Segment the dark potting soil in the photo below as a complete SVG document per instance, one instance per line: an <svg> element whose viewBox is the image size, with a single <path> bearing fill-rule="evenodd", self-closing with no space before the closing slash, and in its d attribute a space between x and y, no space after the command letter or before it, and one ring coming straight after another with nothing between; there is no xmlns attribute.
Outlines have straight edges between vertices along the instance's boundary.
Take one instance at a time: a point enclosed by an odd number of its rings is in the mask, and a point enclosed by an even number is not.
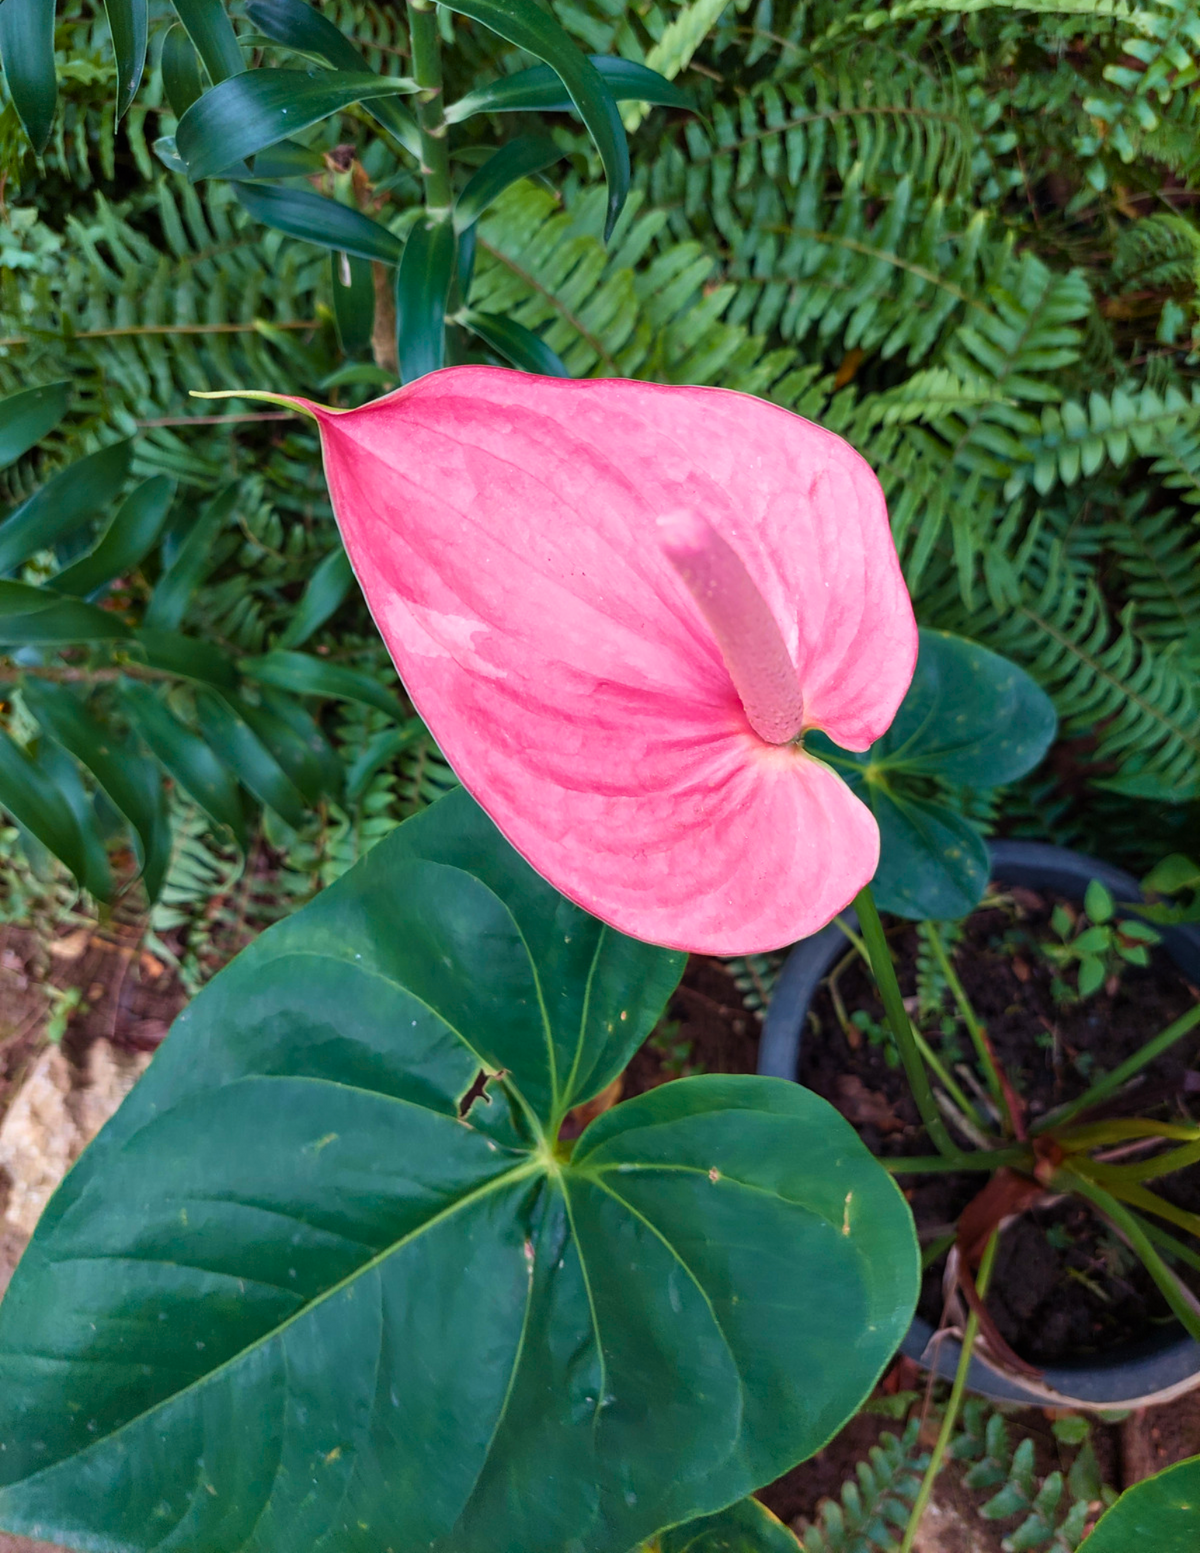
<svg viewBox="0 0 1200 1553"><path fill-rule="evenodd" d="M1036 948L1037 941L1058 942L1048 923L1056 897L999 886L1004 903L973 914L954 956L955 969L1031 1119L1082 1093L1090 1081L1111 1070L1193 1005L1197 995L1162 950L1154 950L1149 968L1124 966L1118 984L1081 1002L1057 1002L1050 987L1056 970ZM1001 1335L1019 1354L1038 1365L1084 1357L1140 1336L1171 1318L1165 1302L1142 1265L1090 1208L1074 1199L1024 1213L1002 1235L987 1305ZM933 1153L901 1071L887 1060L892 1044L880 1028L852 1029L853 1045L843 1030L827 983L814 1002L803 1041L800 1080L842 1110L874 1153L886 1156ZM1200 1045L1200 1030L1184 1038L1144 1072L1123 1097L1088 1116L1140 1115L1189 1121L1183 1103L1200 1089L1195 1061ZM980 1173L901 1178L924 1245L951 1231L958 1215L988 1179ZM866 970L855 956L836 978L847 1017L860 1010L881 1028L883 1009ZM890 934L905 998L917 996L917 930L907 925ZM1200 1166L1155 1182L1155 1189L1182 1207L1200 1211ZM924 1276L919 1312L937 1327L942 1316L944 1256ZM953 1042L964 1059L973 1054L961 1023ZM1200 1278L1183 1273L1200 1291ZM961 1064L950 1064L961 1083ZM941 1008L953 1009L948 992Z"/></svg>
<svg viewBox="0 0 1200 1553"><path fill-rule="evenodd" d="M639 1094L669 1080L706 1072L755 1073L761 1025L755 1015L748 1011L729 971L721 961L693 954L689 958L681 981L652 1035L635 1054L625 1072L622 1092L625 1097Z"/></svg>

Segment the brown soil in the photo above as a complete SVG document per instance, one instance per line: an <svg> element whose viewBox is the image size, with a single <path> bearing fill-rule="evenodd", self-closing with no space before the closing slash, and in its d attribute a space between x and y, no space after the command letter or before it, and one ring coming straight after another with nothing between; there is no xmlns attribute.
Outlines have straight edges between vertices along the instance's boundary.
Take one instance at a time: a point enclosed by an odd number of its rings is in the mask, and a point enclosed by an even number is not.
<svg viewBox="0 0 1200 1553"><path fill-rule="evenodd" d="M1155 950L1150 968L1126 967L1118 985L1080 1003L1057 1003L1050 989L1054 971L1035 946L1045 936L1053 900L1021 889L1003 906L978 912L968 920L954 963L970 1000L986 1027L1000 1062L1024 1100L1031 1120L1083 1092L1089 1080L1115 1067L1196 1002L1197 995L1163 952ZM1002 1336L1021 1354L1040 1365L1100 1351L1171 1319L1165 1303L1142 1266L1086 1206L1071 1201L1030 1211L1004 1231L988 1304ZM889 1156L932 1152L888 1038L843 1031L827 986L815 1000L802 1050L801 1081L839 1107L875 1154ZM1127 1093L1095 1115L1142 1114L1188 1120L1183 1098L1197 1085L1193 1067L1200 1040L1196 1031L1146 1070ZM984 1183L982 1176L966 1175L912 1178L907 1191L924 1243L950 1231L958 1215ZM847 1016L861 1009L882 1025L882 1009L867 971L855 958L837 979ZM906 925L892 935L902 991L915 999L917 932ZM1160 1189L1181 1206L1200 1210L1200 1166L1171 1177ZM941 1260L928 1270L919 1311L936 1326L943 1307ZM960 1028L949 1051L935 1034L933 1044L966 1059L970 1044Z"/></svg>
<svg viewBox="0 0 1200 1553"><path fill-rule="evenodd" d="M761 1025L757 1017L746 1009L730 973L721 961L696 955L690 956L683 977L655 1030L625 1070L622 1093L628 1098L672 1079L706 1072L755 1073Z"/></svg>

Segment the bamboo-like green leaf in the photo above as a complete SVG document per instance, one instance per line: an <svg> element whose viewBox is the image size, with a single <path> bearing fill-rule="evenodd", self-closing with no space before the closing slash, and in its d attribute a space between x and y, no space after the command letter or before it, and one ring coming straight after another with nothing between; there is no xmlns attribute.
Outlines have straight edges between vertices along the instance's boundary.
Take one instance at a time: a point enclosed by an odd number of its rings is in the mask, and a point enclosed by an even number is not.
<svg viewBox="0 0 1200 1553"><path fill-rule="evenodd" d="M32 678L22 687L25 702L44 729L88 770L133 830L146 891L152 902L157 898L170 860L170 834L163 791L157 768L118 736L111 727L92 716L76 693L66 686Z"/></svg>
<svg viewBox="0 0 1200 1553"><path fill-rule="evenodd" d="M275 757L264 745L256 733L238 713L230 700L210 691L201 691L197 696L197 710L201 729L207 742L218 756L227 763L244 787L262 803L271 808L287 823L295 828L303 827L308 815L308 809L301 794Z"/></svg>
<svg viewBox="0 0 1200 1553"><path fill-rule="evenodd" d="M0 7L0 57L10 98L35 151L40 154L49 142L56 107L57 89L54 50L55 0L4 0Z"/></svg>
<svg viewBox="0 0 1200 1553"><path fill-rule="evenodd" d="M229 700L233 709L258 738L299 792L306 805L315 806L326 796L336 796L342 788L343 768L322 731L305 709L292 699L269 689L262 692L259 704Z"/></svg>
<svg viewBox="0 0 1200 1553"><path fill-rule="evenodd" d="M123 639L133 636L131 629L117 614L46 589L9 581L0 581L0 642L15 645L64 644Z"/></svg>
<svg viewBox="0 0 1200 1553"><path fill-rule="evenodd" d="M239 680L232 660L212 644L171 630L141 627L131 633L137 652L146 665L197 683L215 686L221 689L235 689Z"/></svg>
<svg viewBox="0 0 1200 1553"><path fill-rule="evenodd" d="M77 819L68 802L50 779L4 731L0 728L0 806L24 827L69 869L81 886L85 885L90 873L88 856Z"/></svg>
<svg viewBox="0 0 1200 1553"><path fill-rule="evenodd" d="M399 263L404 245L386 227L349 207L309 191L238 183L234 185L237 198L256 220L296 237L368 260L376 260L391 265Z"/></svg>
<svg viewBox="0 0 1200 1553"><path fill-rule="evenodd" d="M58 473L16 509L0 526L0 575L10 572L38 550L52 547L115 497L126 477L132 449L132 442L124 441L109 446L76 462Z"/></svg>
<svg viewBox="0 0 1200 1553"><path fill-rule="evenodd" d="M346 699L375 707L396 720L406 715L395 696L367 674L308 654L277 650L263 656L244 659L237 665L247 677L297 694Z"/></svg>
<svg viewBox="0 0 1200 1553"><path fill-rule="evenodd" d="M123 117L137 92L144 70L148 36L148 0L104 0L117 66L117 118Z"/></svg>
<svg viewBox="0 0 1200 1553"><path fill-rule="evenodd" d="M547 65L538 65L503 77L471 91L446 108L446 120L451 123L460 123L477 114L525 111L572 111L575 107L558 74ZM652 104L696 111L696 104L690 94L658 73L638 63L613 56L589 55L589 60L606 85L614 101L637 100Z"/></svg>
<svg viewBox="0 0 1200 1553"><path fill-rule="evenodd" d="M405 384L441 367L444 363L446 306L455 265L455 233L450 221L431 223L421 220L410 231L396 276L397 348L402 380Z"/></svg>
<svg viewBox="0 0 1200 1553"><path fill-rule="evenodd" d="M132 679L123 679L121 683L122 698L131 720L143 740L171 775L217 826L230 831L239 847L245 850L244 810L236 782L208 744L178 719L151 687Z"/></svg>
<svg viewBox="0 0 1200 1553"><path fill-rule="evenodd" d="M246 70L245 58L222 0L173 0L174 7L197 50L213 82L217 83Z"/></svg>
<svg viewBox="0 0 1200 1553"><path fill-rule="evenodd" d="M564 154L550 137L527 135L514 137L479 167L469 180L456 201L453 216L455 230L460 233L475 222L495 199L515 182L524 177L533 175L561 159Z"/></svg>
<svg viewBox="0 0 1200 1553"><path fill-rule="evenodd" d="M78 765L61 745L49 739L39 741L35 764L62 796L76 819L82 845L85 873L82 883L95 900L106 903L113 897L113 878L105 844L100 828L93 795L85 788Z"/></svg>
<svg viewBox="0 0 1200 1553"><path fill-rule="evenodd" d="M270 39L305 54L323 59L335 69L352 72L368 70L369 66L355 45L326 17L302 0L250 0L246 8L249 19ZM394 98L377 97L363 99L363 106L394 135L413 156L420 157L420 134L413 116Z"/></svg>
<svg viewBox="0 0 1200 1553"><path fill-rule="evenodd" d="M175 135L176 149L187 165L189 177L195 182L215 175L369 95L409 93L417 89L412 81L379 77L373 73L315 70L260 69L244 72L217 85L192 104L178 124Z"/></svg>
<svg viewBox="0 0 1200 1553"><path fill-rule="evenodd" d="M70 382L60 381L16 392L0 399L0 469L7 467L31 448L54 428L66 413L70 395Z"/></svg>
<svg viewBox="0 0 1200 1553"><path fill-rule="evenodd" d="M370 345L374 323L374 286L372 269L369 261L344 253L333 252L330 259L331 283L338 336L343 353L356 356Z"/></svg>
<svg viewBox="0 0 1200 1553"><path fill-rule="evenodd" d="M144 616L145 625L154 629L173 631L179 626L193 595L207 573L211 548L226 519L237 505L237 487L230 485L219 492L196 518L170 566L156 585Z"/></svg>
<svg viewBox="0 0 1200 1553"><path fill-rule="evenodd" d="M82 596L90 595L110 581L137 566L158 540L172 501L175 484L164 476L155 476L138 487L128 496L93 549L53 578L51 584L55 591Z"/></svg>
<svg viewBox="0 0 1200 1553"><path fill-rule="evenodd" d="M161 70L164 90L172 112L180 120L194 102L202 95L204 87L198 53L186 29L179 23L175 23L168 30L164 39L161 58ZM174 137L170 142L174 149Z"/></svg>
<svg viewBox="0 0 1200 1553"><path fill-rule="evenodd" d="M512 319L467 307L458 315L462 323L473 331L490 347L517 368L529 372L566 378L571 375L557 353L536 334Z"/></svg>
<svg viewBox="0 0 1200 1553"><path fill-rule="evenodd" d="M534 0L447 0L448 7L470 17L549 65L560 78L598 149L608 182L609 193L605 237L610 234L627 198L630 175L629 153L624 129L611 91L589 57L581 52L560 23Z"/></svg>
<svg viewBox="0 0 1200 1553"><path fill-rule="evenodd" d="M912 1217L897 1188L834 1108L798 1084L746 1075L703 1075L660 1086L598 1116L568 1150L557 1144L562 1117L617 1076L658 1019L684 957L623 937L568 903L520 859L461 788L384 838L342 879L265 934L202 990L133 1092L47 1208L0 1307L0 1524L78 1547L269 1553L508 1553L569 1548L625 1553L664 1527L720 1511L823 1445L868 1393L908 1325L920 1280ZM491 1075L484 1098L466 1099L481 1075Z"/></svg>
<svg viewBox="0 0 1200 1553"><path fill-rule="evenodd" d="M300 646L335 613L346 597L354 581L353 572L344 548L340 544L322 560L313 573L297 606L278 640L279 648L292 648Z"/></svg>

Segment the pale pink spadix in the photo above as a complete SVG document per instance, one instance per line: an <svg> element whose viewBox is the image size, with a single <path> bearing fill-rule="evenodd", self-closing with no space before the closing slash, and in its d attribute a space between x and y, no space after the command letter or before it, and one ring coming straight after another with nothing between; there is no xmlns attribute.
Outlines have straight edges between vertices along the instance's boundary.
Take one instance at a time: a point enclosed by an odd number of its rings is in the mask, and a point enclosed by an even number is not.
<svg viewBox="0 0 1200 1553"><path fill-rule="evenodd" d="M888 728L912 676L918 638L878 483L864 460L841 438L771 404L731 391L614 380L569 381L474 365L434 372L363 408L341 413L292 399L318 420L332 501L350 559L407 690L459 777L514 846L561 892L621 931L668 946L709 953L753 953L789 943L825 925L875 873L879 843L874 817L829 767L806 752L797 736L816 728L847 749L864 750Z"/></svg>

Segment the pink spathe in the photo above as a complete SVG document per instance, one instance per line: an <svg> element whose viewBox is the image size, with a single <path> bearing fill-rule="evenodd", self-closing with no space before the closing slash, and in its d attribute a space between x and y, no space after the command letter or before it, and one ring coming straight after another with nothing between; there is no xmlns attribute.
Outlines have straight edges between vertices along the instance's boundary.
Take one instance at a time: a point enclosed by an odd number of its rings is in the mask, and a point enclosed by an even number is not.
<svg viewBox="0 0 1200 1553"><path fill-rule="evenodd" d="M564 381L484 366L438 371L356 411L335 412L296 400L318 416L332 501L352 565L410 696L460 778L515 847L562 893L626 933L675 948L722 954L769 950L815 931L848 903L875 872L879 841L874 819L834 772L790 740L802 729L821 729L843 747L863 751L888 728L912 676L918 639L878 483L863 459L841 438L759 399L729 391L614 380Z"/></svg>

